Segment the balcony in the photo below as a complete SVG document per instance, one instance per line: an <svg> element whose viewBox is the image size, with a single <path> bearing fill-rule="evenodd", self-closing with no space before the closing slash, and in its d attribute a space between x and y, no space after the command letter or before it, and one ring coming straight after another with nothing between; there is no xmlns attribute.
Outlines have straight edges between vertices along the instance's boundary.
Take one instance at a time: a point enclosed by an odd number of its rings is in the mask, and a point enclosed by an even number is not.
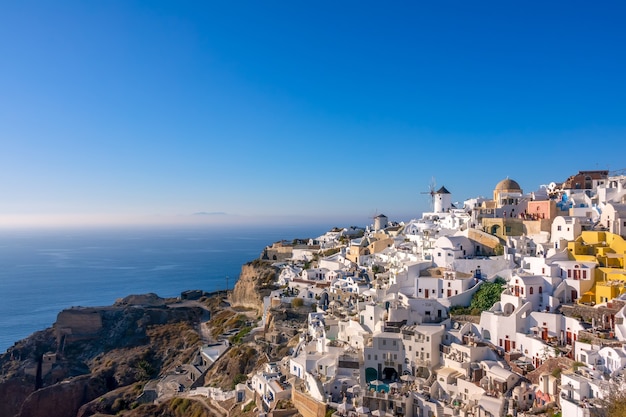
<svg viewBox="0 0 626 417"><path fill-rule="evenodd" d="M416 365L419 366L431 367L431 361L429 360L421 359L417 359L412 362Z"/></svg>

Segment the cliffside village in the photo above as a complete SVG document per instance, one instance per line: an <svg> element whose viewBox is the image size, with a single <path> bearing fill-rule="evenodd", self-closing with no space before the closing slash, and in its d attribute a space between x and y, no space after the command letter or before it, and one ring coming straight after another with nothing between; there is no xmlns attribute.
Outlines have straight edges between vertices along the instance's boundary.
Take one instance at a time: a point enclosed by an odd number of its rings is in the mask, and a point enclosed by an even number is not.
<svg viewBox="0 0 626 417"><path fill-rule="evenodd" d="M553 182L527 194L515 180L507 178L495 184L492 198L474 198L454 206L451 192L444 187L432 190L432 211L407 223L394 223L380 213L370 227L335 229L311 241L278 242L265 249L262 256L280 269L279 288L265 299L265 321L271 309L296 300L312 307L306 328L302 329L299 344L279 364L270 364L251 378L249 385L263 401L264 411L272 410L276 402L289 397L303 416L318 416L333 408L337 416L396 416L415 417L532 415L550 409L568 417L593 415L594 409L605 407L612 393L621 388L626 360L626 324L624 320L626 301L626 175L604 171L581 171L560 183ZM469 306L473 295L485 284L497 280L505 283L499 301L478 315L450 315L450 307Z"/></svg>

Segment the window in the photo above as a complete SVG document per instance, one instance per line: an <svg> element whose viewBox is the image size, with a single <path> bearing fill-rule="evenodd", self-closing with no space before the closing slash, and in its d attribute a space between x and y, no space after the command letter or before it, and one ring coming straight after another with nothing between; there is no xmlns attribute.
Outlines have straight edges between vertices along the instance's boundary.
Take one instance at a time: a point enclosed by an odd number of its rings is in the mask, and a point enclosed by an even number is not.
<svg viewBox="0 0 626 417"><path fill-rule="evenodd" d="M530 295L534 294L533 293L533 287L530 287L529 290Z"/></svg>
<svg viewBox="0 0 626 417"><path fill-rule="evenodd" d="M540 285L539 290L540 295L543 291L542 290L542 286L541 287Z"/></svg>
<svg viewBox="0 0 626 417"><path fill-rule="evenodd" d="M561 231L562 229L563 228L559 225L558 227L557 225L557 231Z"/></svg>
<svg viewBox="0 0 626 417"><path fill-rule="evenodd" d="M511 228L510 226L506 226L505 229L506 233L510 233L511 232Z"/></svg>
<svg viewBox="0 0 626 417"><path fill-rule="evenodd" d="M568 269L567 272L567 277L570 278L571 278L572 273L571 275L571 273L572 271Z"/></svg>

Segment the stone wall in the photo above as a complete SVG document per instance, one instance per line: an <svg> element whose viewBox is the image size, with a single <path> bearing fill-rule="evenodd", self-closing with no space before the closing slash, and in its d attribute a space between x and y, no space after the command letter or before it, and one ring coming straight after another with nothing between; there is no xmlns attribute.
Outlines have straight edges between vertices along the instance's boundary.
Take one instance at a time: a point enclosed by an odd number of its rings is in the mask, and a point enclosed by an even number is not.
<svg viewBox="0 0 626 417"><path fill-rule="evenodd" d="M453 321L466 322L470 322L475 324L479 324L481 316L463 315L452 315L451 318Z"/></svg>
<svg viewBox="0 0 626 417"><path fill-rule="evenodd" d="M502 244L499 238L495 236L489 234L477 229L470 228L468 231L468 237L474 245L480 246L480 254L487 256L495 255L495 249L497 245Z"/></svg>
<svg viewBox="0 0 626 417"><path fill-rule="evenodd" d="M282 410L274 410L269 413L269 417L287 417L294 416L298 414L298 410L296 409L284 409Z"/></svg>
<svg viewBox="0 0 626 417"><path fill-rule="evenodd" d="M65 341L90 339L96 337L98 333L102 328L102 318L99 310L92 308L74 308L61 311L57 316L57 320L54 326L58 345L61 345L62 340L65 336Z"/></svg>
<svg viewBox="0 0 626 417"><path fill-rule="evenodd" d="M283 262L292 257L293 255L293 246L282 242L275 242L271 247L266 247L264 251L261 256L262 259L271 261L276 262Z"/></svg>
<svg viewBox="0 0 626 417"><path fill-rule="evenodd" d="M608 318L613 316L623 308L626 302L618 300L615 300L604 305L595 307L581 304L567 305L562 305L561 310L566 316L579 318L588 323L595 321L596 326L602 325L603 321L605 325L608 325Z"/></svg>
<svg viewBox="0 0 626 417"><path fill-rule="evenodd" d="M321 403L312 398L305 393L301 392L294 388L292 391L292 402L303 417L325 417L326 411L326 404Z"/></svg>

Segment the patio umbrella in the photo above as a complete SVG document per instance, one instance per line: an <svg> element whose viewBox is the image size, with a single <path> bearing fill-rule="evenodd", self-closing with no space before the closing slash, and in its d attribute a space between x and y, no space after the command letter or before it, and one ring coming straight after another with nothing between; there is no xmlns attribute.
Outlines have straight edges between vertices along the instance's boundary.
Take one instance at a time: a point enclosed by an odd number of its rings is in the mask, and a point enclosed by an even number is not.
<svg viewBox="0 0 626 417"><path fill-rule="evenodd" d="M357 394L358 394L361 392L361 388L359 385L356 385L349 387L347 390L348 393Z"/></svg>
<svg viewBox="0 0 626 417"><path fill-rule="evenodd" d="M337 407L337 411L345 413L346 412L350 410L354 409L354 406L350 403L344 401Z"/></svg>
<svg viewBox="0 0 626 417"><path fill-rule="evenodd" d="M400 378L402 381L409 382L415 381L416 378L413 376L409 374L404 374L406 375L402 375Z"/></svg>
<svg viewBox="0 0 626 417"><path fill-rule="evenodd" d="M390 388L399 389L402 387L402 384L397 382L394 382L390 384L389 385Z"/></svg>
<svg viewBox="0 0 626 417"><path fill-rule="evenodd" d="M380 380L374 380L369 382L370 385L373 386L377 387L384 384L384 382Z"/></svg>
<svg viewBox="0 0 626 417"><path fill-rule="evenodd" d="M368 407L364 406L358 406L360 407L356 407L355 411L360 414L368 414L370 411Z"/></svg>

